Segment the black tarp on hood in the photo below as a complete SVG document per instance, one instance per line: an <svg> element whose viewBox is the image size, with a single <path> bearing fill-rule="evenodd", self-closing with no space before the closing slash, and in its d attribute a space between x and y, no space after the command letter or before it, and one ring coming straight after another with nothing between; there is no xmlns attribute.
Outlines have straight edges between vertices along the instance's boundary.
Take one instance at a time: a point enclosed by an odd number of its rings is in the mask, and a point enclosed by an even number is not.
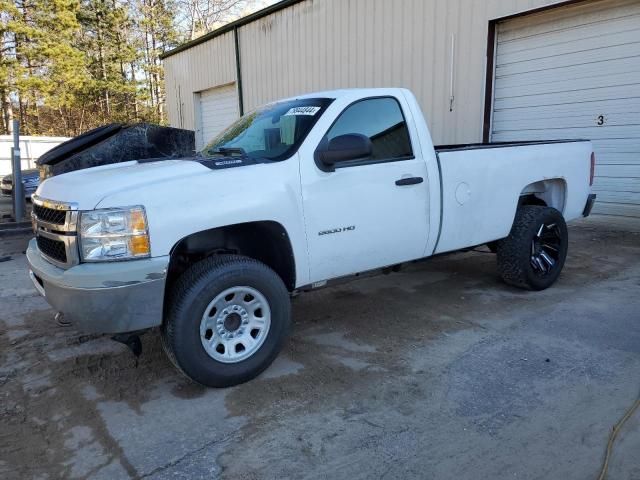
<svg viewBox="0 0 640 480"><path fill-rule="evenodd" d="M46 177L97 166L149 158L162 159L192 156L195 150L195 137L193 131L146 123L134 124L123 124L115 123L96 128L59 145L40 157L37 163L41 168L41 175Z"/></svg>

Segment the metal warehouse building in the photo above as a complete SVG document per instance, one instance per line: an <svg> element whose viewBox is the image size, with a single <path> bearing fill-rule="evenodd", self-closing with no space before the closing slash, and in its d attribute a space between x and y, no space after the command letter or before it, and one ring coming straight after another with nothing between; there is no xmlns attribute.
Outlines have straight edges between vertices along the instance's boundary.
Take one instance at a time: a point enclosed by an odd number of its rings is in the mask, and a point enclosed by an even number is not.
<svg viewBox="0 0 640 480"><path fill-rule="evenodd" d="M407 87L415 93L422 106L437 144L543 139L588 138L594 141L598 161L595 189L600 197L595 212L640 218L640 0L591 0L577 1L521 0L287 0L219 29L165 54L164 60L169 120L172 126L195 129L198 148L244 112L275 99L320 90L348 87Z"/></svg>

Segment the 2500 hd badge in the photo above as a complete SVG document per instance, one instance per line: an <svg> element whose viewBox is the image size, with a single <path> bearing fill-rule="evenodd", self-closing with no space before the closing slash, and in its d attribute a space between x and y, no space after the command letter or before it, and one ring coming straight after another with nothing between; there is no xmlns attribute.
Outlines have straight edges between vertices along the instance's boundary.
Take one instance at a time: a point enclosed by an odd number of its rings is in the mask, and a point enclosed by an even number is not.
<svg viewBox="0 0 640 480"><path fill-rule="evenodd" d="M320 236L334 234L346 232L350 231L354 231L356 228L356 226L348 226L350 227L346 227L329 230L321 231L317 234Z"/></svg>

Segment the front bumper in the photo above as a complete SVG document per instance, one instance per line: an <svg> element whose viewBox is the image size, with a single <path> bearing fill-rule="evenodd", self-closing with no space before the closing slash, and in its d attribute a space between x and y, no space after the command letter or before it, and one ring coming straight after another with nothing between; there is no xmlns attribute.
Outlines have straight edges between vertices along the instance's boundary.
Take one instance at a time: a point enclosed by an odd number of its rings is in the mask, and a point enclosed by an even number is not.
<svg viewBox="0 0 640 480"><path fill-rule="evenodd" d="M125 333L158 326L162 323L163 305L166 276L169 260L169 256L129 261L79 264L68 269L60 268L46 261L39 252L35 239L31 239L26 253L30 269L30 275L36 288L53 308L65 315L65 320L69 320L78 330L89 333Z"/></svg>

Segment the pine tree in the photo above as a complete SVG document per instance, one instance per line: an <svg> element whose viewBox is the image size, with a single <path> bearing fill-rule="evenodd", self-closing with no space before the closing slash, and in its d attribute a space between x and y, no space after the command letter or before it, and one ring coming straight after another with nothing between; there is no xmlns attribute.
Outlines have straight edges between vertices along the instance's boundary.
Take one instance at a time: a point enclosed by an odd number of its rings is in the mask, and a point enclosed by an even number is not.
<svg viewBox="0 0 640 480"><path fill-rule="evenodd" d="M12 33L9 26L10 21L16 13L12 1L0 0L0 134L10 133L12 129L11 122L13 118L13 106L10 96L12 80L11 72L13 71L15 59L12 55L13 50Z"/></svg>
<svg viewBox="0 0 640 480"><path fill-rule="evenodd" d="M82 53L73 45L80 26L76 18L78 4L77 0L21 0L13 2L4 2L3 8L6 21L5 43L3 68L0 74L0 88L6 92L5 101L15 99L22 125L21 130L27 134L34 133L45 134L57 129L49 119L52 115L51 110L56 110L64 121L69 120L68 109L78 102L74 93L86 82L86 75ZM64 125L68 131L70 126Z"/></svg>
<svg viewBox="0 0 640 480"><path fill-rule="evenodd" d="M249 4L264 4L262 0L0 0L0 133L9 133L11 117L20 118L22 132L26 134L73 136L105 123L140 121L166 123L163 67L159 56L181 43L214 28L238 15Z"/></svg>
<svg viewBox="0 0 640 480"><path fill-rule="evenodd" d="M146 80L146 94L149 101L153 117L159 123L165 123L164 100L164 74L159 56L178 44L178 33L176 27L174 13L177 5L171 0L137 0L137 24L140 30L143 55L142 70Z"/></svg>
<svg viewBox="0 0 640 480"><path fill-rule="evenodd" d="M134 74L128 75L126 65L138 61L138 54L134 46L129 45L125 36L132 24L125 6L115 0L83 0L78 18L82 27L82 33L78 46L84 54L87 67L92 80L86 85L93 98L96 112L103 123L111 121L126 121L131 118L129 112L136 109L133 105L136 91Z"/></svg>

